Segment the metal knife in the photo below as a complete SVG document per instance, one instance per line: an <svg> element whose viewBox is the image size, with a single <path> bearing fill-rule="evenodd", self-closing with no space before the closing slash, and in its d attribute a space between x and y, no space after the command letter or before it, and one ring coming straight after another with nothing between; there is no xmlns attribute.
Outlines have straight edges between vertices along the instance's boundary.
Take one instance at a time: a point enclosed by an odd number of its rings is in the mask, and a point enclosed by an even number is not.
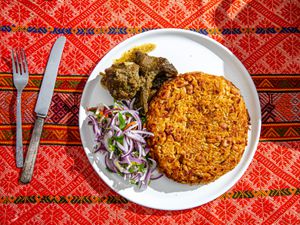
<svg viewBox="0 0 300 225"><path fill-rule="evenodd" d="M38 150L41 135L44 123L44 119L46 118L52 98L59 65L61 58L66 39L65 37L59 37L54 44L51 51L46 68L35 108L35 112L37 115L32 135L27 153L22 172L21 176L20 181L25 184L30 182L32 177Z"/></svg>

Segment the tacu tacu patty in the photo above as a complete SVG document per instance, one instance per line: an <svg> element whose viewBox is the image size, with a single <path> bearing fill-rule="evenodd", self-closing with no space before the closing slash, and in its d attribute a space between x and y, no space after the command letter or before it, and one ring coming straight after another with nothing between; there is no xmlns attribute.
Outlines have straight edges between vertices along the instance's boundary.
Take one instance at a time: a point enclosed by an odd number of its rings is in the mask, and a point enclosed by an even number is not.
<svg viewBox="0 0 300 225"><path fill-rule="evenodd" d="M234 168L240 160L247 144L247 134L249 126L249 122L248 113L243 99L239 90L229 81L222 77L206 74L199 72L194 72L181 75L168 82L164 83L157 94L151 102L147 116L147 127L149 131L154 133L154 137L149 140L151 151L151 155L157 160L160 170L168 177L178 182L194 184L211 182Z"/></svg>

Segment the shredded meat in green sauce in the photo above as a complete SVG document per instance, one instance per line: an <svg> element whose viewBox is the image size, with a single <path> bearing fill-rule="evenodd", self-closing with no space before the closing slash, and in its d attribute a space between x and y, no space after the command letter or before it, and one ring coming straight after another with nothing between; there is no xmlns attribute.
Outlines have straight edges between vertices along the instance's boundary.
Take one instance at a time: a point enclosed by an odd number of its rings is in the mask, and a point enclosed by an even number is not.
<svg viewBox="0 0 300 225"><path fill-rule="evenodd" d="M150 56L137 50L133 62L129 62L115 63L110 67L105 70L105 73L101 73L102 77L101 81L102 85L106 87L109 91L113 98L117 100L130 100L136 97L136 108L142 107L145 113L148 111L148 104L151 99L159 89L163 83L179 75L176 69L166 58Z"/></svg>

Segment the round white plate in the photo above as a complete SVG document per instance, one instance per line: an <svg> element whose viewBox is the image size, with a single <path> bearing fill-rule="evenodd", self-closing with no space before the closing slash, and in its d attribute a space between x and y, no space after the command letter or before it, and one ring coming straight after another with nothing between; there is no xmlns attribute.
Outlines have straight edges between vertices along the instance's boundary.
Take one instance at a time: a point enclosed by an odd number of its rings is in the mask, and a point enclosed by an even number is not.
<svg viewBox="0 0 300 225"><path fill-rule="evenodd" d="M240 61L226 48L219 43L208 37L190 31L175 29L161 29L142 33L130 38L116 46L106 55L102 59L97 65L91 74L84 89L80 105L79 118L80 135L84 149L92 166L106 184L116 192L127 199L141 205L152 208L166 210L177 210L186 209L199 206L212 200L221 195L233 186L242 176L251 162L256 150L260 134L261 122L260 106L257 92L253 82L247 71ZM240 89L245 101L249 112L251 123L251 129L248 134L248 144L241 160L234 170L229 172L213 182L205 185L201 185L193 186L177 183L165 177L159 179L151 182L150 186L144 191L139 191L135 186L131 185L121 177L107 171L101 153L93 153L94 137L92 127L87 124L87 119L86 108L97 105L101 103L111 104L113 100L108 91L101 87L99 74L112 65L114 59L118 58L126 51L134 47L145 43L152 43L156 44L156 49L149 55L165 57L178 69L179 73L183 73L193 71L201 71L212 74L224 76L233 83Z"/></svg>

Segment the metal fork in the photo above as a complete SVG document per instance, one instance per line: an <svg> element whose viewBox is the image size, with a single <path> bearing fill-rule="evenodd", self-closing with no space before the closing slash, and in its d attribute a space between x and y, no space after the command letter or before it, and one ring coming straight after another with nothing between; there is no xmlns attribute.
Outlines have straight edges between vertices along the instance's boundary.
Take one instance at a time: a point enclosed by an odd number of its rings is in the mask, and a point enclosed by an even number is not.
<svg viewBox="0 0 300 225"><path fill-rule="evenodd" d="M17 112L16 141L16 166L20 168L23 167L23 152L22 133L22 129L21 108L21 97L23 89L24 89L28 82L28 78L29 76L28 71L28 67L24 49L20 49L22 50L16 52L16 54L13 49L11 53L12 58L13 80L14 86L16 87L17 91Z"/></svg>

